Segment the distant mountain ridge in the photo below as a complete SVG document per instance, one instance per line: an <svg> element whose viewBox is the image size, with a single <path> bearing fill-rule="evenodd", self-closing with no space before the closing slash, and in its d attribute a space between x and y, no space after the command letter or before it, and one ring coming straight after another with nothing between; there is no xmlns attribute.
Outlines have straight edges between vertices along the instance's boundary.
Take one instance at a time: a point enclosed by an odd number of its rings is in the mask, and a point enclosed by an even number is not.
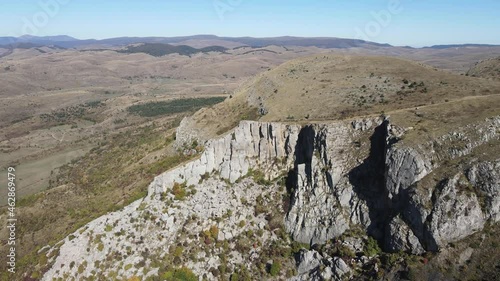
<svg viewBox="0 0 500 281"><path fill-rule="evenodd" d="M61 48L81 48L99 45L106 47L124 46L132 44L144 43L177 44L186 45L184 41L191 41L195 40L204 41L216 40L219 42L225 42L231 45L249 46L258 48L273 45L288 47L294 46L303 47L312 47L337 49L354 48L389 48L394 46L387 44L373 42L356 39L329 37L301 37L287 36L262 38L252 37L221 37L214 35L202 35L167 37L121 37L102 39L78 39L67 35L45 36L41 36L24 35L19 37L0 37L0 47L14 47L20 43L27 43L34 44L38 46L57 46ZM488 44L451 44L449 45L438 45L423 47L423 49L438 49L482 47L498 47L500 45ZM408 46L402 47L416 49ZM218 46L222 44L214 44Z"/></svg>
<svg viewBox="0 0 500 281"><path fill-rule="evenodd" d="M264 38L244 37L220 37L213 35L200 35L172 37L121 37L97 40L95 39L87 39L81 40L65 35L41 37L26 35L19 37L0 37L0 45L13 45L17 43L30 43L40 45L55 45L66 48L76 48L94 45L119 46L141 43L150 43L177 44L189 40L217 40L230 42L240 44L241 46L262 47L271 45L288 46L297 46L310 47L314 46L324 48L342 48L365 47L392 47L388 44L383 44L356 39L352 39L329 37L295 37L289 36Z"/></svg>
<svg viewBox="0 0 500 281"><path fill-rule="evenodd" d="M36 41L52 41L61 42L76 41L80 40L73 37L65 35L47 36L41 37L29 35L24 35L17 38L20 41L25 41L29 42Z"/></svg>
<svg viewBox="0 0 500 281"><path fill-rule="evenodd" d="M434 45L429 47L425 47L423 48L439 49L458 48L464 48L483 47L496 47L500 46L500 45L488 44L449 44L447 45Z"/></svg>

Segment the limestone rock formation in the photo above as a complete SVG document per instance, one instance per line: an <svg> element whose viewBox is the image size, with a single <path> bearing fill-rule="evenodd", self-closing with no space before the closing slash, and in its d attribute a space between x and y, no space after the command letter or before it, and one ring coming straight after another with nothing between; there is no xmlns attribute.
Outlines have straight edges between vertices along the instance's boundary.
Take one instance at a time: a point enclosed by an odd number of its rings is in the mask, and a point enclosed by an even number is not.
<svg viewBox="0 0 500 281"><path fill-rule="evenodd" d="M349 179L349 171L356 167L366 154L361 147L356 148L362 156L358 159L352 158L348 151L359 142L359 138L366 138L366 131L373 126L382 123L381 119L376 120L367 120L351 125L347 123L341 123L325 125L308 126L303 128L299 135L295 153L295 161L293 173L295 181L291 183L293 191L292 206L286 219L286 226L294 239L303 243L323 243L331 238L339 236L348 229L350 223L368 225L370 221L366 202L358 197Z"/></svg>
<svg viewBox="0 0 500 281"><path fill-rule="evenodd" d="M484 207L486 210L487 219L488 218L495 222L500 221L500 160L493 162L484 162L475 165L467 171L467 177L472 185L478 188L480 195L485 197Z"/></svg>
<svg viewBox="0 0 500 281"><path fill-rule="evenodd" d="M485 221L477 196L474 191L472 186L470 186L463 174L457 174L446 182L441 190L436 191L439 193L430 216L429 227L428 250L435 250L447 243L459 240L483 228Z"/></svg>
<svg viewBox="0 0 500 281"><path fill-rule="evenodd" d="M428 174L432 168L429 160L424 157L412 148L397 148L391 147L388 151L386 157L386 187L389 194L389 199L391 199L395 196L402 190L406 189L414 183L418 181Z"/></svg>
<svg viewBox="0 0 500 281"><path fill-rule="evenodd" d="M385 238L385 243L387 251L393 252L402 251L408 252L414 254L421 254L425 252L425 251L417 237L414 234L411 228L399 217L395 217L389 224L389 229L388 234Z"/></svg>
<svg viewBox="0 0 500 281"><path fill-rule="evenodd" d="M148 196L120 211L98 218L64 240L62 245L51 250L60 252L53 266L44 276L44 280L50 280L54 277L79 277L88 275L109 259L109 254L126 251L127 255L121 257L125 267L105 269L125 277L136 275L146 277L158 274L151 253L167 259L171 248L178 243L187 247L205 236L206 244L213 240L228 241L233 263L253 263L270 244L279 239L274 227L265 226L277 220L257 211L264 205L282 211L280 222L295 241L312 245L326 243L354 229L361 229L378 240L386 251L420 254L426 251L436 251L450 243L464 238L482 229L488 220L498 222L500 215L500 159L484 161L475 158L460 158L467 156L476 148L499 139L500 116L479 123L459 128L434 140L414 145L402 140L406 129L397 127L386 118L366 118L362 120L332 122L324 124L298 125L244 121L226 136L205 142L205 149L198 159L160 175L150 184ZM339 280L352 274L344 259L315 251L301 251L298 260L298 275L291 280ZM222 260L217 254L202 251L195 259L184 263L200 276L215 281ZM245 231L258 231L262 232L259 242L248 248L233 241ZM454 170L453 175L438 172L442 162L462 159L466 166ZM287 193L290 197L287 209L278 204ZM134 268L138 263L151 269L140 274ZM357 252L362 251L357 239L352 237L352 247ZM425 180L430 177L438 177L438 184ZM247 176L257 173L263 177L257 180ZM80 271L74 264L85 262ZM205 232L215 227L212 237ZM181 136L186 141L193 140L188 136ZM179 199L180 194L187 196L186 200ZM249 219L252 224L241 223Z"/></svg>
<svg viewBox="0 0 500 281"><path fill-rule="evenodd" d="M313 280L317 281L330 280L344 280L350 276L352 269L347 265L343 259L336 257L323 256L316 251L304 251L306 250L300 252L298 260L298 275L295 277L290 279L290 281L304 281Z"/></svg>

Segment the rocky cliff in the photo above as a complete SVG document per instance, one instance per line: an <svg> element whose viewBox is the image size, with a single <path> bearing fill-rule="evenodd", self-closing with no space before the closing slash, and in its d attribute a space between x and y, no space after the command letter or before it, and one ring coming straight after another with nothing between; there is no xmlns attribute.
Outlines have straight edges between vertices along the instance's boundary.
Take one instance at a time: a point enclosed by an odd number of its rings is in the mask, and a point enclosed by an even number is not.
<svg viewBox="0 0 500 281"><path fill-rule="evenodd" d="M449 243L463 239L491 224L497 223L500 217L500 158L496 155L483 155L479 153L484 146L497 146L500 136L500 117L496 116L468 126L454 128L452 132L431 140L415 143L404 139L408 129L399 127L385 117L304 125L245 121L224 137L206 142L204 151L198 159L160 175L150 184L148 196L119 212L111 213L90 223L54 247L45 249L53 265L43 278L80 279L98 272L106 277L153 277L159 274L172 274L172 267L163 268L165 264L187 267L199 276L211 280L227 277L231 274L245 275L268 274L300 280L319 280L338 279L356 274L356 263L375 266L366 250L368 235L375 238L384 251L421 254L427 251L438 251ZM336 251L294 250L299 243L310 245L325 245ZM341 238L341 246L361 255L352 260L339 252L340 246L331 242ZM279 259L282 269L272 272Z"/></svg>

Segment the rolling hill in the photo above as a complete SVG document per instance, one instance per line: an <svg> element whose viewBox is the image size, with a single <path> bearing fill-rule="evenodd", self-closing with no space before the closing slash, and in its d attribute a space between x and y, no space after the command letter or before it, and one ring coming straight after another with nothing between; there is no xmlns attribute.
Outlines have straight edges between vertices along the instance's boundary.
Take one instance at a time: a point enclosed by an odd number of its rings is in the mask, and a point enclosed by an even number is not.
<svg viewBox="0 0 500 281"><path fill-rule="evenodd" d="M413 110L428 106L448 106L465 99L474 99L500 92L500 83L492 81L485 81L441 71L429 66L406 60L387 57L346 56L330 55L316 55L289 61L274 69L261 74L235 91L233 98L212 108L199 111L191 121L203 137L210 138L232 126L245 116L246 108L253 108L260 113L259 121L306 122L344 119L358 116L388 114L404 109Z"/></svg>
<svg viewBox="0 0 500 281"><path fill-rule="evenodd" d="M472 67L467 73L468 76L479 77L500 80L500 57L497 57L479 62Z"/></svg>

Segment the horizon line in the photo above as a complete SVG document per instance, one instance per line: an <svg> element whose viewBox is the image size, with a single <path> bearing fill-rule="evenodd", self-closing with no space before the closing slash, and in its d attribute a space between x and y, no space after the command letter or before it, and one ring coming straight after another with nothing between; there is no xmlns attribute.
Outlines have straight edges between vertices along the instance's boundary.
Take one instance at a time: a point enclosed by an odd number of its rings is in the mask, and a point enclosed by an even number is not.
<svg viewBox="0 0 500 281"><path fill-rule="evenodd" d="M469 45L492 46L500 46L500 44L488 43L474 43L470 42L462 43L446 43L415 46L417 45L393 45L389 43L385 42L370 41L362 39L357 38L353 38L330 36L311 36L289 35L267 36L262 37L250 36L230 36L211 34L200 34L184 35L166 36L156 35L136 36L132 35L120 36L116 36L100 38L87 38L83 39L79 38L66 34L46 35L42 35L24 34L19 36L0 35L0 37L10 37L18 39L24 37L44 38L45 37L62 37L64 36L72 38L78 41L85 41L92 40L99 41L112 39L125 38L177 38L188 37L207 36L211 36L219 38L231 38L235 39L240 38L271 39L276 38L292 38L315 39L339 39L354 40L384 45L388 45L392 47L402 47L421 48L441 46L464 46Z"/></svg>

